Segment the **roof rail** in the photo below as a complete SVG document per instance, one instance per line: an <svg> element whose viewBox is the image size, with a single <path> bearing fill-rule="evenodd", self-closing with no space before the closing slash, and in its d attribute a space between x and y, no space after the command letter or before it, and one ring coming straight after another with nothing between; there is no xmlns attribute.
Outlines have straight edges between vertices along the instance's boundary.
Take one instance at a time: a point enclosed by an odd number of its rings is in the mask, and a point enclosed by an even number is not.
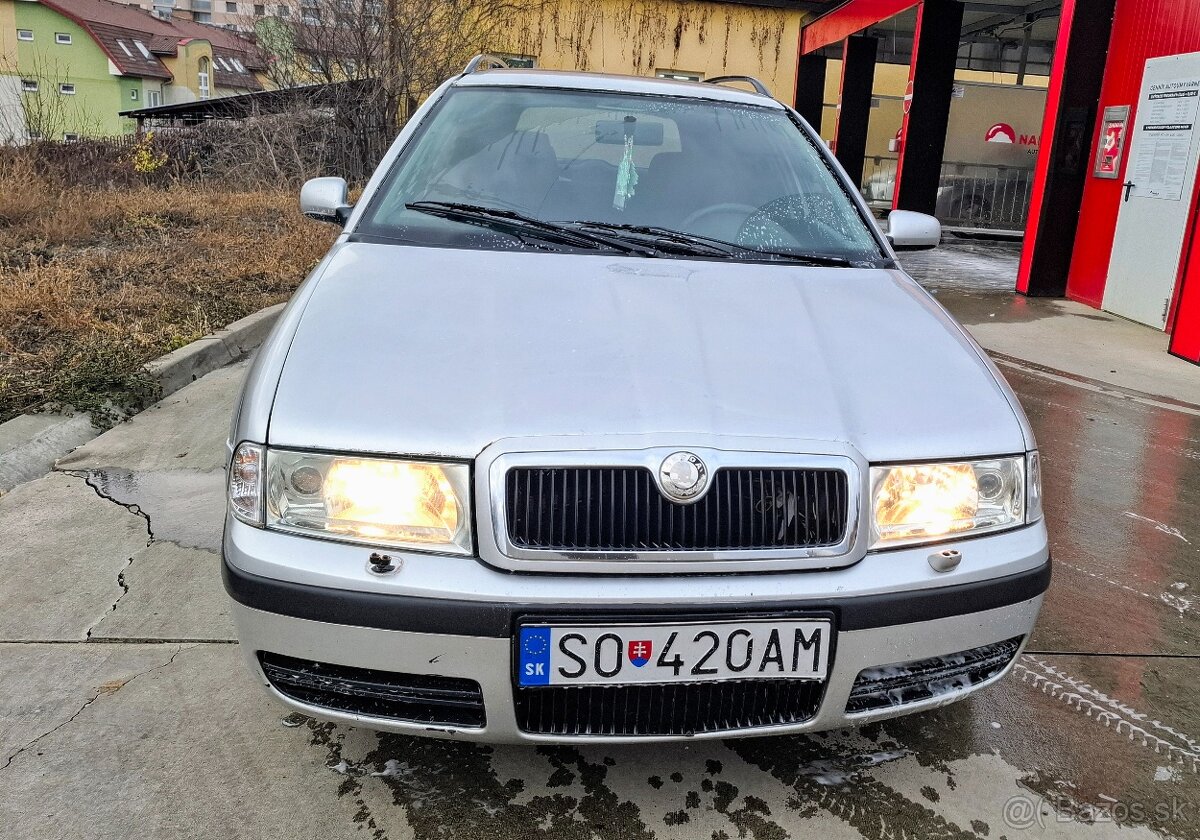
<svg viewBox="0 0 1200 840"><path fill-rule="evenodd" d="M754 77L746 75L727 75L704 79L703 82L711 84L723 84L731 82L739 82L751 85L758 94L765 96L769 98L773 98L772 94L762 82Z"/></svg>
<svg viewBox="0 0 1200 840"><path fill-rule="evenodd" d="M479 54L470 60L463 71L461 75L465 76L481 70L496 69L508 69L508 64L501 58L497 56L489 54Z"/></svg>

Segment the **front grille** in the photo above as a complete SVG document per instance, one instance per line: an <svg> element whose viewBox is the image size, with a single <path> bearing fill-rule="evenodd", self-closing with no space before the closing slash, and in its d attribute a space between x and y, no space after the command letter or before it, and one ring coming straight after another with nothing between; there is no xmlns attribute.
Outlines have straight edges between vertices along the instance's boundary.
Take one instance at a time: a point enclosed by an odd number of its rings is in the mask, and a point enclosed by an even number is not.
<svg viewBox="0 0 1200 840"><path fill-rule="evenodd" d="M1001 642L949 655L866 669L860 672L853 686L846 709L848 713L869 711L904 705L944 695L982 683L1002 672L1011 661L1019 648L1023 637L1018 637Z"/></svg>
<svg viewBox="0 0 1200 840"><path fill-rule="evenodd" d="M793 679L778 679L654 685L600 686L565 686L514 688L518 724L521 730L532 734L570 736L682 736L806 722L817 713L824 691L824 682Z"/></svg>
<svg viewBox="0 0 1200 840"><path fill-rule="evenodd" d="M716 471L710 490L695 504L679 504L663 497L650 470L643 467L517 467L509 470L506 479L507 528L510 542L520 549L610 552L796 549L838 545L845 536L848 512L848 480L845 472L834 469L798 468L774 469L724 468Z"/></svg>
<svg viewBox="0 0 1200 840"><path fill-rule="evenodd" d="M259 652L259 660L264 673L272 686L285 696L303 703L332 710L400 721L478 728L485 725L483 697L479 683L467 679L397 673L308 661L266 652Z"/></svg>

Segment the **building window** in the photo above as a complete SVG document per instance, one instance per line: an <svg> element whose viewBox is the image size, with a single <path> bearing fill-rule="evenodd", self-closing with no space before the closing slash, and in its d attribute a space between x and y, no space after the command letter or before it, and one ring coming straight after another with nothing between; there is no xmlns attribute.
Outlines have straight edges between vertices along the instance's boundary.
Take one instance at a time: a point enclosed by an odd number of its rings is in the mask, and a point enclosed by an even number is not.
<svg viewBox="0 0 1200 840"><path fill-rule="evenodd" d="M321 21L321 13L319 8L314 5L304 5L301 9L302 20L305 24L314 25L320 25Z"/></svg>
<svg viewBox="0 0 1200 840"><path fill-rule="evenodd" d="M288 17L290 14L290 7L281 3L278 7L278 17Z"/></svg>
<svg viewBox="0 0 1200 840"><path fill-rule="evenodd" d="M233 14L237 13L237 2L225 2L225 9L226 13Z"/></svg>
<svg viewBox="0 0 1200 840"><path fill-rule="evenodd" d="M703 79L703 75L699 73L687 71L682 71L670 69L661 69L656 71L656 77L659 78L681 81L699 82Z"/></svg>
<svg viewBox="0 0 1200 840"><path fill-rule="evenodd" d="M147 93L146 102L148 107L158 107L161 103L161 92L158 90L148 90Z"/></svg>
<svg viewBox="0 0 1200 840"><path fill-rule="evenodd" d="M206 24L211 23L212 17L210 12L193 12L193 20L196 22L204 23Z"/></svg>
<svg viewBox="0 0 1200 840"><path fill-rule="evenodd" d="M60 83L58 87L60 94L67 95L74 95L76 91L74 83Z"/></svg>
<svg viewBox="0 0 1200 840"><path fill-rule="evenodd" d="M116 42L119 47L124 53L128 57L132 57L133 55L123 40L117 38Z"/></svg>
<svg viewBox="0 0 1200 840"><path fill-rule="evenodd" d="M259 17L264 16L266 12L264 4L254 4L253 9L255 16Z"/></svg>
<svg viewBox="0 0 1200 840"><path fill-rule="evenodd" d="M150 60L152 57L150 52L143 42L139 40L134 40L134 45L145 59Z"/></svg>
<svg viewBox="0 0 1200 840"><path fill-rule="evenodd" d="M33 31L28 29L17 29L17 38L21 41L33 41L34 39Z"/></svg>
<svg viewBox="0 0 1200 840"><path fill-rule="evenodd" d="M78 133L67 132L63 134L63 140L66 142L73 142L77 141L81 138Z"/></svg>
<svg viewBox="0 0 1200 840"><path fill-rule="evenodd" d="M201 57L199 61L198 88L199 86L199 98L205 100L209 98L210 89L209 84L211 63L207 57Z"/></svg>
<svg viewBox="0 0 1200 840"><path fill-rule="evenodd" d="M63 33L59 32L55 34L55 44L68 45L72 44L72 35L68 33Z"/></svg>
<svg viewBox="0 0 1200 840"><path fill-rule="evenodd" d="M37 80L26 79L22 79L21 82L23 92L28 93L36 93L39 89L39 84Z"/></svg>
<svg viewBox="0 0 1200 840"><path fill-rule="evenodd" d="M139 98L139 91L135 88L130 90L130 99L133 101L137 101Z"/></svg>

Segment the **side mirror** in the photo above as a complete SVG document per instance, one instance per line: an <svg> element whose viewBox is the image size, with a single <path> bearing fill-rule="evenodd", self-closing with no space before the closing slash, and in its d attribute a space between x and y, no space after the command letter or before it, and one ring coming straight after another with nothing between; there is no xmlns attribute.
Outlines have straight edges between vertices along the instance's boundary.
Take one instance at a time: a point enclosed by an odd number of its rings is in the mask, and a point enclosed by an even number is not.
<svg viewBox="0 0 1200 840"><path fill-rule="evenodd" d="M939 221L931 215L903 210L894 210L889 214L887 237L896 251L912 251L933 249L939 245L941 237L941 227Z"/></svg>
<svg viewBox="0 0 1200 840"><path fill-rule="evenodd" d="M303 215L311 219L343 225L349 217L352 207L348 201L348 188L346 180L339 177L323 177L309 180L303 184L300 194L300 208Z"/></svg>

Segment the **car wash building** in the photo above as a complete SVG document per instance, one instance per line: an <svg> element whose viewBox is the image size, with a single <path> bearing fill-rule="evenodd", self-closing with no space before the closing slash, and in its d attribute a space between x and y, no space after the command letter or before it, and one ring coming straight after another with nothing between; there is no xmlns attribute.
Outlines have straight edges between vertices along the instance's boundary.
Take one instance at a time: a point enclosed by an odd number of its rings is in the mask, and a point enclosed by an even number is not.
<svg viewBox="0 0 1200 840"><path fill-rule="evenodd" d="M1200 1L1186 0L848 0L824 3L800 34L795 106L814 126L833 121L831 146L852 175L862 178L873 108L879 107L874 85L880 55L909 59L889 194L891 207L945 215L945 196L980 180L977 174L955 182L945 169L953 101L961 97L963 69L986 67L1003 86L1026 87L1032 74L1044 88L1044 112L1036 133L1027 133L1000 119L987 128L986 142L1027 146L1034 165L1016 181L1025 236L1016 289L1025 295L1067 297L1170 333L1169 352L1200 365L1200 38ZM826 84L837 84L837 112L826 114Z"/></svg>

